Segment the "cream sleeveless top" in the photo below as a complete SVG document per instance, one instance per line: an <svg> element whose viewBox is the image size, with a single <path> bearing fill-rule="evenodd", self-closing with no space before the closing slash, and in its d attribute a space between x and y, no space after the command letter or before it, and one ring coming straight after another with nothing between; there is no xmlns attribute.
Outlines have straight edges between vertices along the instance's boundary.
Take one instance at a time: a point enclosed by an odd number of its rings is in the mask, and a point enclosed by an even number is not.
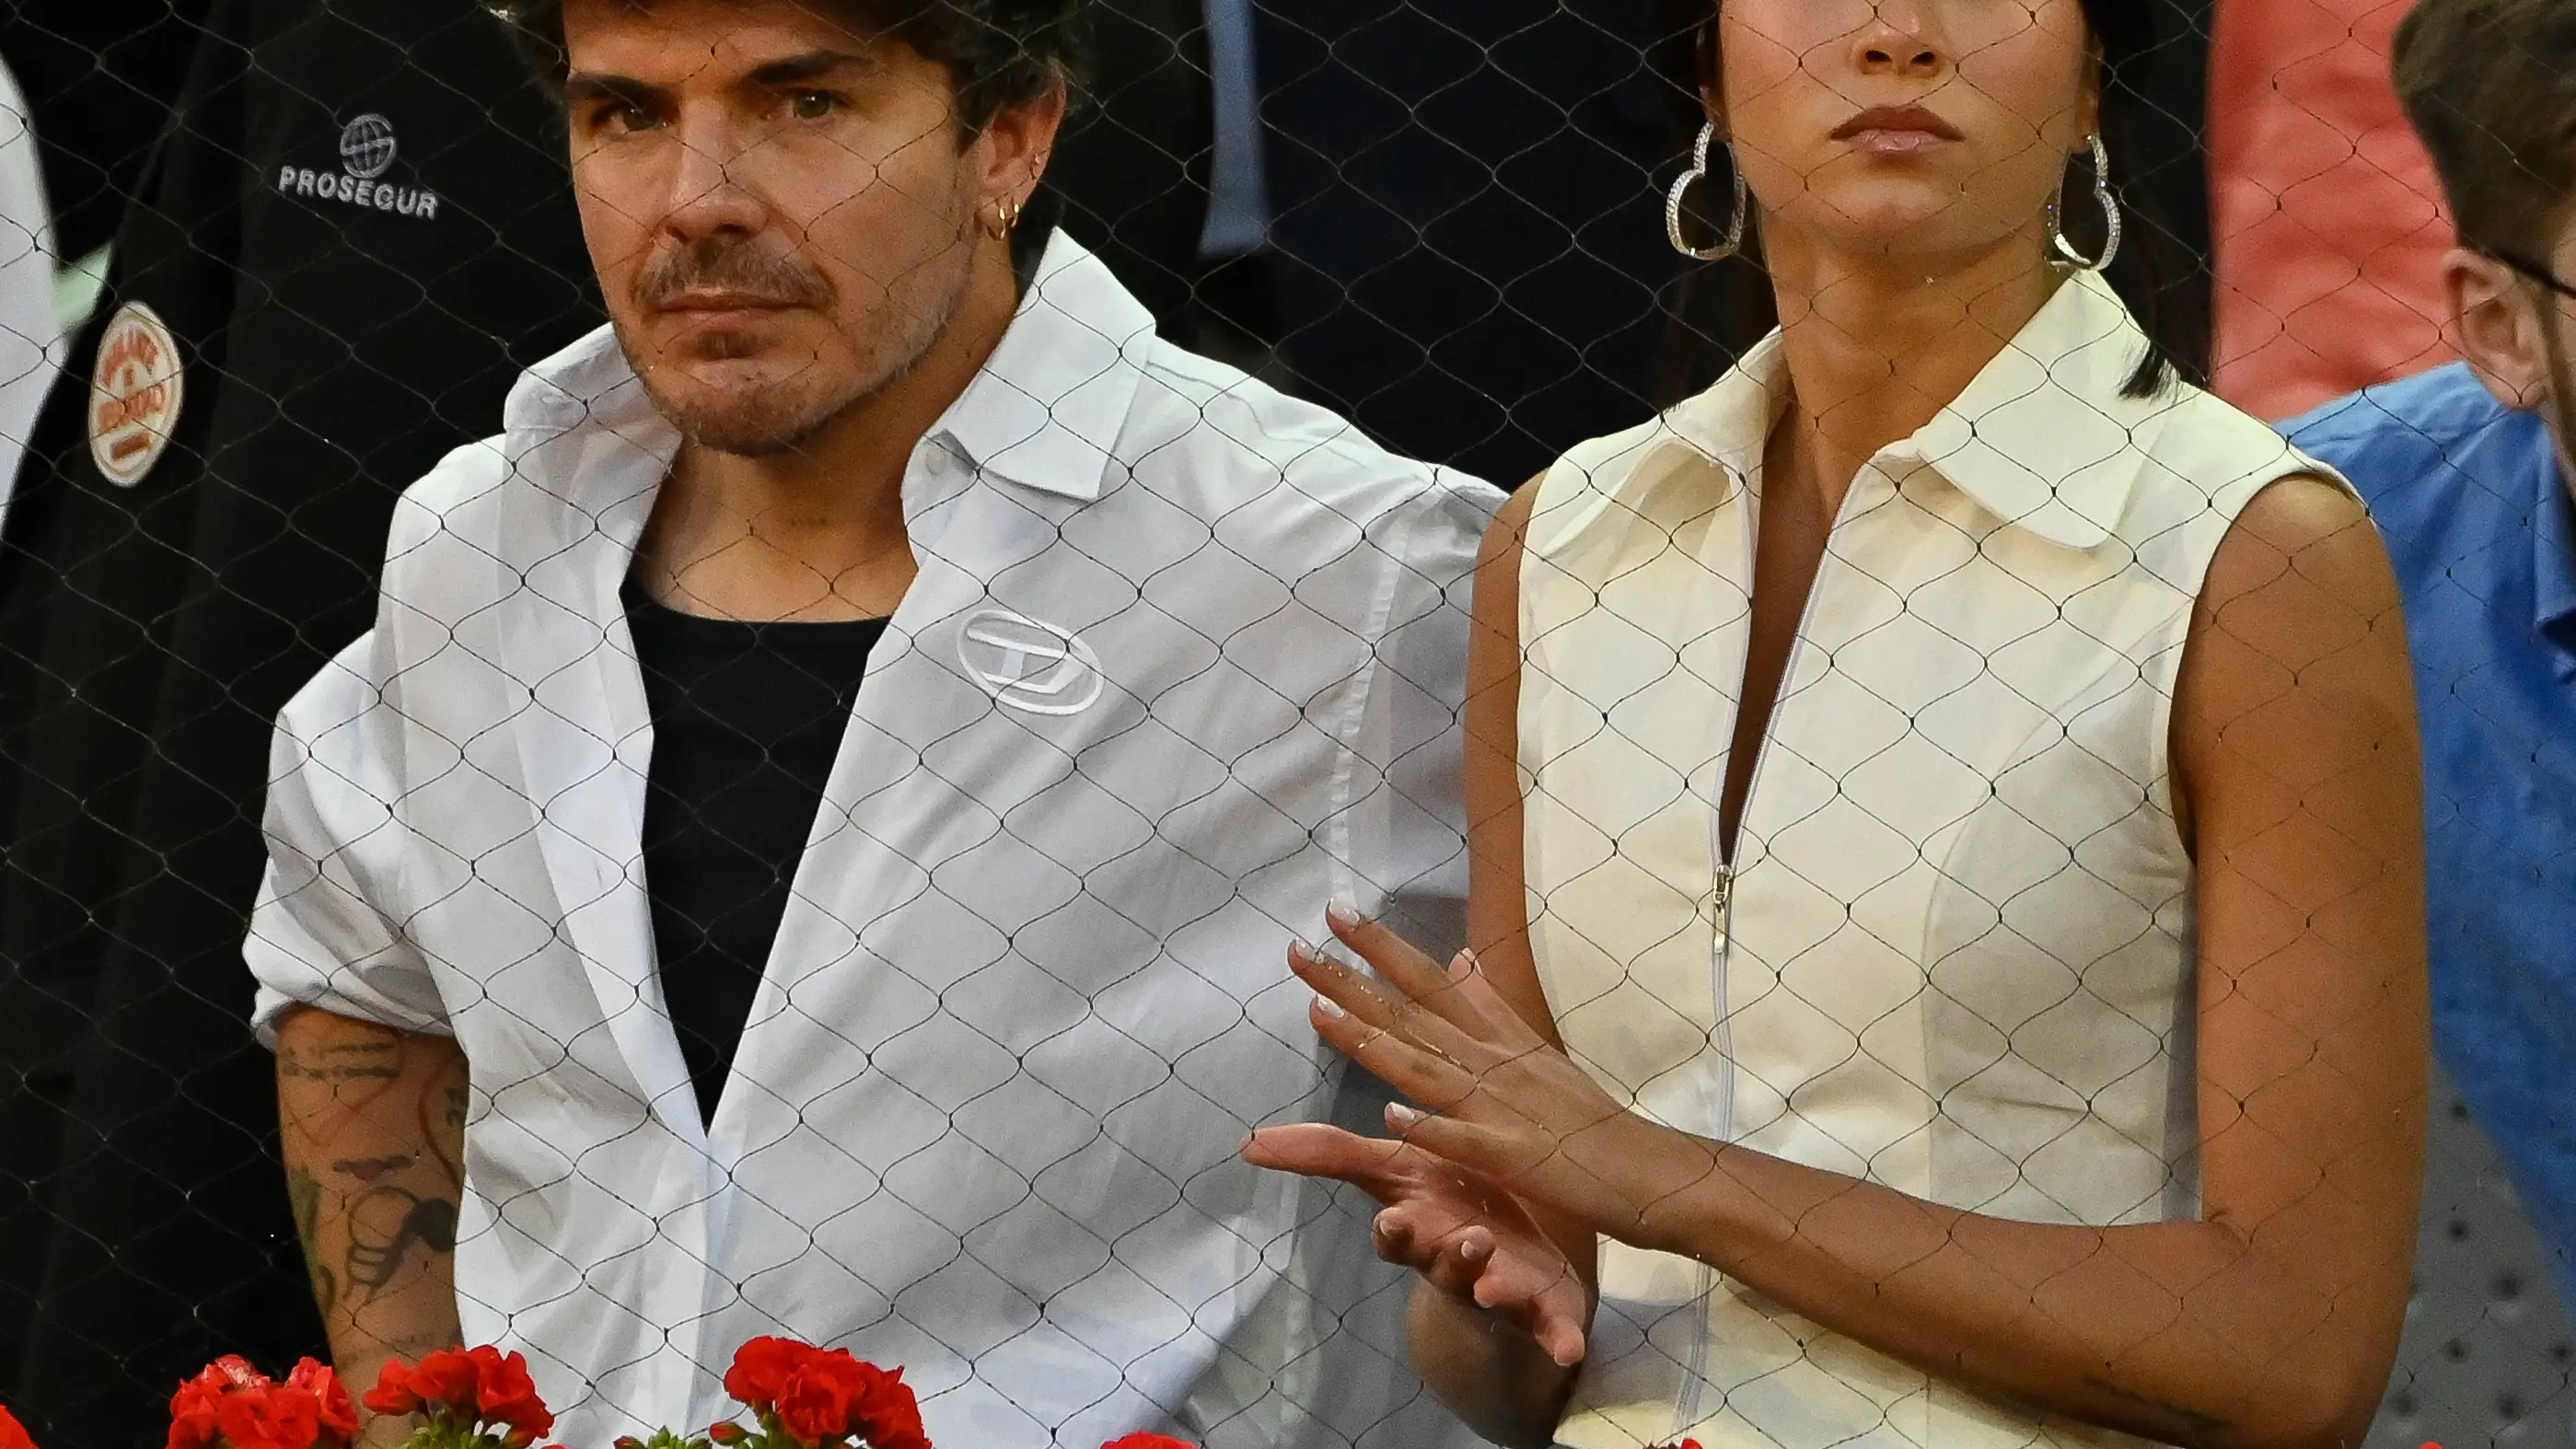
<svg viewBox="0 0 2576 1449"><path fill-rule="evenodd" d="M2198 1215L2192 873L2167 796L2169 712L2194 602L2213 554L2246 501L2284 474L2330 474L2258 422L2193 388L2142 401L2120 395L2146 339L2106 284L2077 275L1945 412L1863 469L1835 521L1728 864L1719 861L1717 824L1747 646L1761 459L1786 395L1776 335L1713 388L1646 426L1577 447L1540 483L1521 573L1520 755L1531 944L1567 1048L1605 1086L1661 1122L1980 1214L2108 1226ZM1695 1436L1709 1449L2136 1443L2123 1435L2028 1416L1862 1347L1689 1260L1605 1241L1592 1354L1558 1438L1573 1449L1637 1449Z"/></svg>

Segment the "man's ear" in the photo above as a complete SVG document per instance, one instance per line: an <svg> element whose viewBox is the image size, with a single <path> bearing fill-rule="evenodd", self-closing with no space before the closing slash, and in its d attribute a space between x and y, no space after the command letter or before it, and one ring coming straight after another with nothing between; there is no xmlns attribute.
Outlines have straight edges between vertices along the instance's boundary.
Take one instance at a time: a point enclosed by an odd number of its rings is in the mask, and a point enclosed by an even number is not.
<svg viewBox="0 0 2576 1449"><path fill-rule="evenodd" d="M2443 257L2442 278L2462 354L2484 385L2506 406L2525 409L2539 407L2549 397L2551 365L2537 307L2529 285L2507 265L2481 253L2456 247Z"/></svg>
<svg viewBox="0 0 2576 1449"><path fill-rule="evenodd" d="M997 109L978 139L985 152L984 188L987 202L1003 199L1023 206L1042 180L1069 108L1069 88L1061 78L1044 93L1026 102Z"/></svg>

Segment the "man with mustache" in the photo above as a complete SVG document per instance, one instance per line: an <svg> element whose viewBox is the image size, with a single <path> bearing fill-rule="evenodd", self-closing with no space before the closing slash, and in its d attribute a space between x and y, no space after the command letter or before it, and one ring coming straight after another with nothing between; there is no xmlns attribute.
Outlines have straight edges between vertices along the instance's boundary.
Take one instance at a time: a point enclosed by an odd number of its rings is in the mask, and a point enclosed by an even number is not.
<svg viewBox="0 0 2576 1449"><path fill-rule="evenodd" d="M1155 340L1149 315L1096 259L1047 224L1043 172L1065 105L1073 0L519 0L503 12L542 52L565 100L577 196L612 325L528 372L495 439L460 450L408 492L393 528L376 627L313 680L280 720L267 818L272 858L246 949L277 1060L288 1172L339 1367L363 1385L385 1360L465 1340L525 1350L571 1444L711 1421L737 1344L784 1333L906 1368L940 1443L1090 1445L1139 1429L1176 1429L1215 1446L1347 1442L1409 1386L1330 1368L1348 1245L1314 1246L1319 1205L1234 1159L1250 1127L1311 1111L1331 1084L1278 962L1319 901L1339 895L1455 939L1464 876L1456 779L1467 578L1494 491L1383 453L1336 418Z"/></svg>

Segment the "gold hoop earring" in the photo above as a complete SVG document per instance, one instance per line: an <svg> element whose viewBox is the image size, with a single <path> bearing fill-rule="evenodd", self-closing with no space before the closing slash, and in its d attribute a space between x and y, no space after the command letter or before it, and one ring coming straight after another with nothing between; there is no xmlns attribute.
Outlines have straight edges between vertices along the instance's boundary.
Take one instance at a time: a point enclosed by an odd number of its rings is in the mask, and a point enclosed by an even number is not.
<svg viewBox="0 0 2576 1449"><path fill-rule="evenodd" d="M1010 237L1022 216L1022 205L1015 197L1005 196L995 200L994 207L994 235L997 239Z"/></svg>

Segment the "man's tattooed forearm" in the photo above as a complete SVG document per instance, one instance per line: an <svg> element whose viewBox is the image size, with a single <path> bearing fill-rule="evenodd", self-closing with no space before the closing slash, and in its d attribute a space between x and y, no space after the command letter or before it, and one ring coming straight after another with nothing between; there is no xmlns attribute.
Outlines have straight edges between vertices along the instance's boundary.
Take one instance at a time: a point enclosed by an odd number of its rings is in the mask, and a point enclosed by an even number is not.
<svg viewBox="0 0 2576 1449"><path fill-rule="evenodd" d="M393 1285L416 1248L430 1258L454 1252L459 1212L457 1200L436 1196L424 1197L397 1186L383 1184L352 1199L347 1206L348 1246L344 1264L349 1285L372 1298Z"/></svg>
<svg viewBox="0 0 2576 1449"><path fill-rule="evenodd" d="M289 1166L287 1177L291 1203L310 1281L319 1308L327 1315L338 1298L339 1286L336 1275L322 1260L317 1234L319 1228L322 1190L319 1183L310 1172L299 1165Z"/></svg>

